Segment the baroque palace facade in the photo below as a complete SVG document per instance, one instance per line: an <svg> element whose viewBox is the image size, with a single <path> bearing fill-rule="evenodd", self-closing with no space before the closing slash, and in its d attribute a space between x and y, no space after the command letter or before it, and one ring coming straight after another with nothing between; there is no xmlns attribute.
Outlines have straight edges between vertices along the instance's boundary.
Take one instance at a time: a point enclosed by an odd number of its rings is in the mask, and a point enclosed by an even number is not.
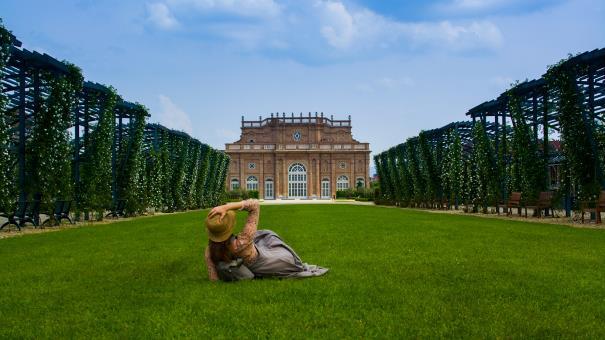
<svg viewBox="0 0 605 340"><path fill-rule="evenodd" d="M240 140L226 144L225 151L231 159L226 185L228 189L233 190L240 188L248 190L258 190L260 199L329 199L334 197L337 190L369 186L370 144L356 141L352 136L351 116L346 120L336 120L316 114L312 116L309 112L308 116L300 116L273 115L269 118L247 121L242 116Z"/></svg>

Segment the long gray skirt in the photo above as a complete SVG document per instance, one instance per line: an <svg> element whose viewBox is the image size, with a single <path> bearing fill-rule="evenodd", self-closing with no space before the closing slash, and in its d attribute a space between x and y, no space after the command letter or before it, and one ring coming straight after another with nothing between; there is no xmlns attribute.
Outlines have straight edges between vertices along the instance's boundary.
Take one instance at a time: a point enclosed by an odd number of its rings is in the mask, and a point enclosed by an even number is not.
<svg viewBox="0 0 605 340"><path fill-rule="evenodd" d="M329 269L313 265L303 263L299 256L274 232L270 230L258 230L255 235L254 244L258 252L258 256L254 263L246 266L254 273L256 277L278 277L299 278L316 276L320 276L326 273Z"/></svg>

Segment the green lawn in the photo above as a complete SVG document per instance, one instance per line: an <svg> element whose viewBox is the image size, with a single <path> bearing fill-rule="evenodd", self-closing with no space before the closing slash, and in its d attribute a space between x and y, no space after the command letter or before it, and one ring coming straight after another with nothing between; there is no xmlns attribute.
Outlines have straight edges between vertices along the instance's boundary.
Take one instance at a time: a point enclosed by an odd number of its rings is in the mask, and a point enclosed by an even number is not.
<svg viewBox="0 0 605 340"><path fill-rule="evenodd" d="M277 231L306 262L329 267L331 271L323 277L300 280L260 280L236 283L212 283L208 281L202 255L206 240L202 219L206 212L195 212L139 219L111 224L0 240L0 338L31 337L117 337L124 338L209 337L331 337L560 337L605 338L605 231L573 229L566 227L366 206L340 205L287 205L261 207L260 227ZM245 215L239 212L239 226Z"/></svg>

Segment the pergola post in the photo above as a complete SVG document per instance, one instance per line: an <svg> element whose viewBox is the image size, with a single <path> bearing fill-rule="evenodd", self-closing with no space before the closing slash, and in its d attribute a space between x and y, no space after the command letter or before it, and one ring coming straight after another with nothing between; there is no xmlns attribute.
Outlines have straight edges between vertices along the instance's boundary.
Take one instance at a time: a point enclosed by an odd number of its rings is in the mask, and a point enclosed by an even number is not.
<svg viewBox="0 0 605 340"><path fill-rule="evenodd" d="M118 154L117 150L118 148L118 144L121 144L121 132L122 118L120 114L119 117L118 130L114 132L113 144L112 149L112 202L115 207L117 200L117 160ZM120 139L120 141L117 140Z"/></svg>
<svg viewBox="0 0 605 340"><path fill-rule="evenodd" d="M25 160L26 128L26 78L25 69L21 68L19 76L19 127L18 162L19 184L20 193L18 199L22 201L26 200L25 185Z"/></svg>
<svg viewBox="0 0 605 340"><path fill-rule="evenodd" d="M548 133L549 129L548 124L548 91L544 88L542 97L543 113L542 111L543 117L543 155L545 164L548 164L549 158L549 138Z"/></svg>
<svg viewBox="0 0 605 340"><path fill-rule="evenodd" d="M538 137L538 108L537 95L535 91L532 91L532 104L533 122L534 141L536 141L537 143Z"/></svg>
<svg viewBox="0 0 605 340"><path fill-rule="evenodd" d="M75 197L76 205L79 205L81 196L80 188L81 190L80 181L80 147L81 149L80 140L80 108L78 104L75 111L74 134L75 134L74 141L74 171L75 193ZM86 116L88 109L87 95L84 92L84 113Z"/></svg>
<svg viewBox="0 0 605 340"><path fill-rule="evenodd" d="M588 108L590 117L591 131L593 126L594 128L596 118L595 109L595 79L594 72L595 74L595 69L594 65L590 65L588 69ZM605 182L604 178L600 164L600 160L598 156L595 156L595 173L597 181L599 181L601 188L605 188ZM593 149L594 147L594 138L593 140Z"/></svg>

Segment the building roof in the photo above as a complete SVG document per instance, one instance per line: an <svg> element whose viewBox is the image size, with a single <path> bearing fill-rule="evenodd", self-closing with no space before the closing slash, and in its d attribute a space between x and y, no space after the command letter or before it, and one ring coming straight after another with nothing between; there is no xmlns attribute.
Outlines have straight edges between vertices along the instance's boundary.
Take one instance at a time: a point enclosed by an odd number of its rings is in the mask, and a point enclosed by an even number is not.
<svg viewBox="0 0 605 340"><path fill-rule="evenodd" d="M320 124L332 127L351 127L351 117L349 114L347 120L335 120L332 114L329 118L325 117L322 111L319 115L316 111L313 116L310 111L306 116L302 112L296 116L293 112L288 116L284 113L271 113L269 117L263 119L261 115L257 120L246 120L242 115L241 128L259 128L271 125L290 125L313 124Z"/></svg>

